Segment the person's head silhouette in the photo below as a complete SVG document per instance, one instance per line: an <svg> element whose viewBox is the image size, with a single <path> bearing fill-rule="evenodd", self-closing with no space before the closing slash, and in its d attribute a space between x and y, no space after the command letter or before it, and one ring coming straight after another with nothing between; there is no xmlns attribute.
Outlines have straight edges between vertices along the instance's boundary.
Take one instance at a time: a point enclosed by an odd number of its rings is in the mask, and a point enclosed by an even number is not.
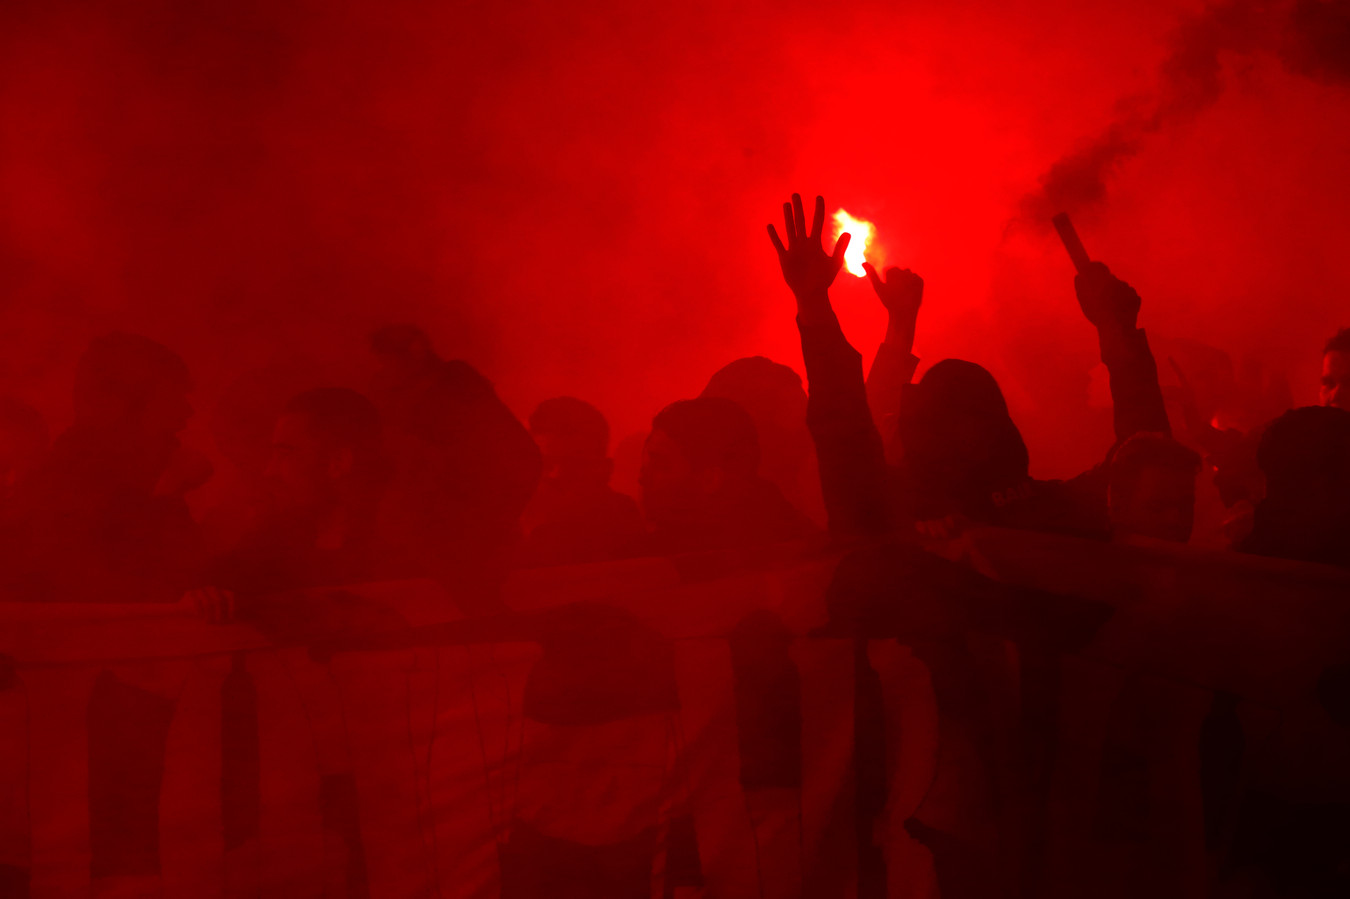
<svg viewBox="0 0 1350 899"><path fill-rule="evenodd" d="M735 402L723 398L703 397L670 404L655 417L644 451L640 480L642 506L650 522L659 527L697 527L707 524L705 520L720 499L745 491L745 485L757 478L760 454L758 436L750 415Z"/></svg>
<svg viewBox="0 0 1350 899"><path fill-rule="evenodd" d="M193 412L188 399L192 384L187 366L177 354L160 344L141 335L113 333L94 340L80 359L77 367L74 394L75 419L77 424L91 429L135 435L148 444L171 443L186 426Z"/></svg>
<svg viewBox="0 0 1350 899"><path fill-rule="evenodd" d="M288 403L276 426L266 479L274 513L286 519L316 521L343 509L367 515L389 479L389 470L382 446L380 416L372 403L358 392L344 388L319 388L299 394Z"/></svg>
<svg viewBox="0 0 1350 899"><path fill-rule="evenodd" d="M560 489L605 487L608 483L614 467L609 454L610 429L604 415L591 404L573 397L556 397L542 401L529 417L529 429L542 454L544 483Z"/></svg>
<svg viewBox="0 0 1350 899"><path fill-rule="evenodd" d="M975 512L988 501L991 494L1028 479L1029 456L1023 438L1009 414L1001 389L992 375L980 365L962 360L946 359L933 366L907 395L896 424L906 466L915 481L939 503L954 502L960 511ZM942 515L954 509L938 508L922 512Z"/></svg>
<svg viewBox="0 0 1350 899"><path fill-rule="evenodd" d="M1258 448L1257 461L1265 479L1265 495L1256 506L1253 531L1243 549L1267 555L1350 566L1350 411L1329 406L1299 408L1286 413L1268 426Z"/></svg>

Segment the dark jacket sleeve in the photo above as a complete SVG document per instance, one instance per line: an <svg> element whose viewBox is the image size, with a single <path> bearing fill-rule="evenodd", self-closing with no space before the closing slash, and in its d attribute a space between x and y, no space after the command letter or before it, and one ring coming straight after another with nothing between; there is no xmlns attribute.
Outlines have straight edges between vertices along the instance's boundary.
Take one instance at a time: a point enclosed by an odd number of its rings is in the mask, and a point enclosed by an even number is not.
<svg viewBox="0 0 1350 899"><path fill-rule="evenodd" d="M867 377L866 388L873 419L883 438L884 444L889 448L895 437L898 416L905 389L911 382L919 363L918 357L883 342L879 347Z"/></svg>
<svg viewBox="0 0 1350 899"><path fill-rule="evenodd" d="M1116 441L1118 445L1135 434L1143 432L1172 433L1158 377L1156 364L1143 329L1135 329L1128 332L1103 331L1099 334L1102 359L1109 373Z"/></svg>
<svg viewBox="0 0 1350 899"><path fill-rule="evenodd" d="M1128 332L1099 331L1102 360L1108 369L1112 399L1116 442L1105 461L1056 487L1066 514L1063 527L1053 529L1085 536L1106 536L1109 532L1108 498L1110 478L1110 461L1119 445L1135 434L1146 432L1170 434L1171 430L1157 374L1156 364L1143 329L1135 329Z"/></svg>
<svg viewBox="0 0 1350 899"><path fill-rule="evenodd" d="M807 423L816 446L822 488L831 532L835 536L871 535L886 532L890 524L887 503L887 471L882 440L871 415L860 355L848 342L832 312L827 321L809 324L798 321L808 381Z"/></svg>

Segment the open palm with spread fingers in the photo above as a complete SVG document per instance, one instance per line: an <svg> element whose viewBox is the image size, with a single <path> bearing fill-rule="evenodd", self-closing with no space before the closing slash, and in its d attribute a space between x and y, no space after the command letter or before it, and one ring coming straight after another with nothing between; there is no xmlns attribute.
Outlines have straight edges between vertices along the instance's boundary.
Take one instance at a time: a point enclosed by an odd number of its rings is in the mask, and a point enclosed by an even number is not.
<svg viewBox="0 0 1350 899"><path fill-rule="evenodd" d="M786 247L772 224L768 226L769 236L777 252L785 281L799 301L822 298L834 280L844 262L844 254L850 241L850 235L846 233L840 235L831 254L825 252L822 243L825 208L823 197L816 196L813 215L809 232L800 194L793 194L791 202L783 205L784 223L787 239Z"/></svg>

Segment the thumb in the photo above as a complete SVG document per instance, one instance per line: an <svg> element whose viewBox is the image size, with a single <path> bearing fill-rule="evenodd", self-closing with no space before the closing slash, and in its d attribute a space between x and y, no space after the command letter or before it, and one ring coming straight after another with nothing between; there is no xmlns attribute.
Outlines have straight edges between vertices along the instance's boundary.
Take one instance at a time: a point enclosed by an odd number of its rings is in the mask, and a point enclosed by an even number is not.
<svg viewBox="0 0 1350 899"><path fill-rule="evenodd" d="M832 261L836 270L842 266L845 260L845 253L851 241L851 233L845 232L838 237L832 256Z"/></svg>
<svg viewBox="0 0 1350 899"><path fill-rule="evenodd" d="M864 262L862 266L866 275L874 290L880 295L884 288L884 284L881 279L874 266L869 262Z"/></svg>

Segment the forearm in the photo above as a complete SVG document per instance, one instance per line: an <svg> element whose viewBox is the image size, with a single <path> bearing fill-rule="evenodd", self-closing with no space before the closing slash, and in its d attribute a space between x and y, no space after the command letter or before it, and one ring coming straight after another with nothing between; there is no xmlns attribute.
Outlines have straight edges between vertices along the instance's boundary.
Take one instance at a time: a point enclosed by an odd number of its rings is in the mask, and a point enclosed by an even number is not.
<svg viewBox="0 0 1350 899"><path fill-rule="evenodd" d="M1108 370L1113 406L1113 415L1117 442L1121 442L1140 432L1172 433L1158 377L1156 364L1143 329L1128 327L1103 327L1098 329L1101 357Z"/></svg>
<svg viewBox="0 0 1350 899"><path fill-rule="evenodd" d="M916 329L916 315L897 314L893 309L889 316L885 338L879 347L867 376L866 387L873 418L885 441L893 435L905 386L911 383L919 362L912 352Z"/></svg>
<svg viewBox="0 0 1350 899"><path fill-rule="evenodd" d="M872 417L862 371L862 358L845 338L826 298L814 298L810 304L799 304L798 322L809 386L807 422L817 448L822 486L833 534L842 535L877 533L888 529L885 495L886 468L882 440Z"/></svg>
<svg viewBox="0 0 1350 899"><path fill-rule="evenodd" d="M905 387L911 383L919 362L918 358L904 348L905 344L897 344L888 340L879 347L867 377L866 386L868 399L874 421L884 435L890 434L899 411Z"/></svg>

